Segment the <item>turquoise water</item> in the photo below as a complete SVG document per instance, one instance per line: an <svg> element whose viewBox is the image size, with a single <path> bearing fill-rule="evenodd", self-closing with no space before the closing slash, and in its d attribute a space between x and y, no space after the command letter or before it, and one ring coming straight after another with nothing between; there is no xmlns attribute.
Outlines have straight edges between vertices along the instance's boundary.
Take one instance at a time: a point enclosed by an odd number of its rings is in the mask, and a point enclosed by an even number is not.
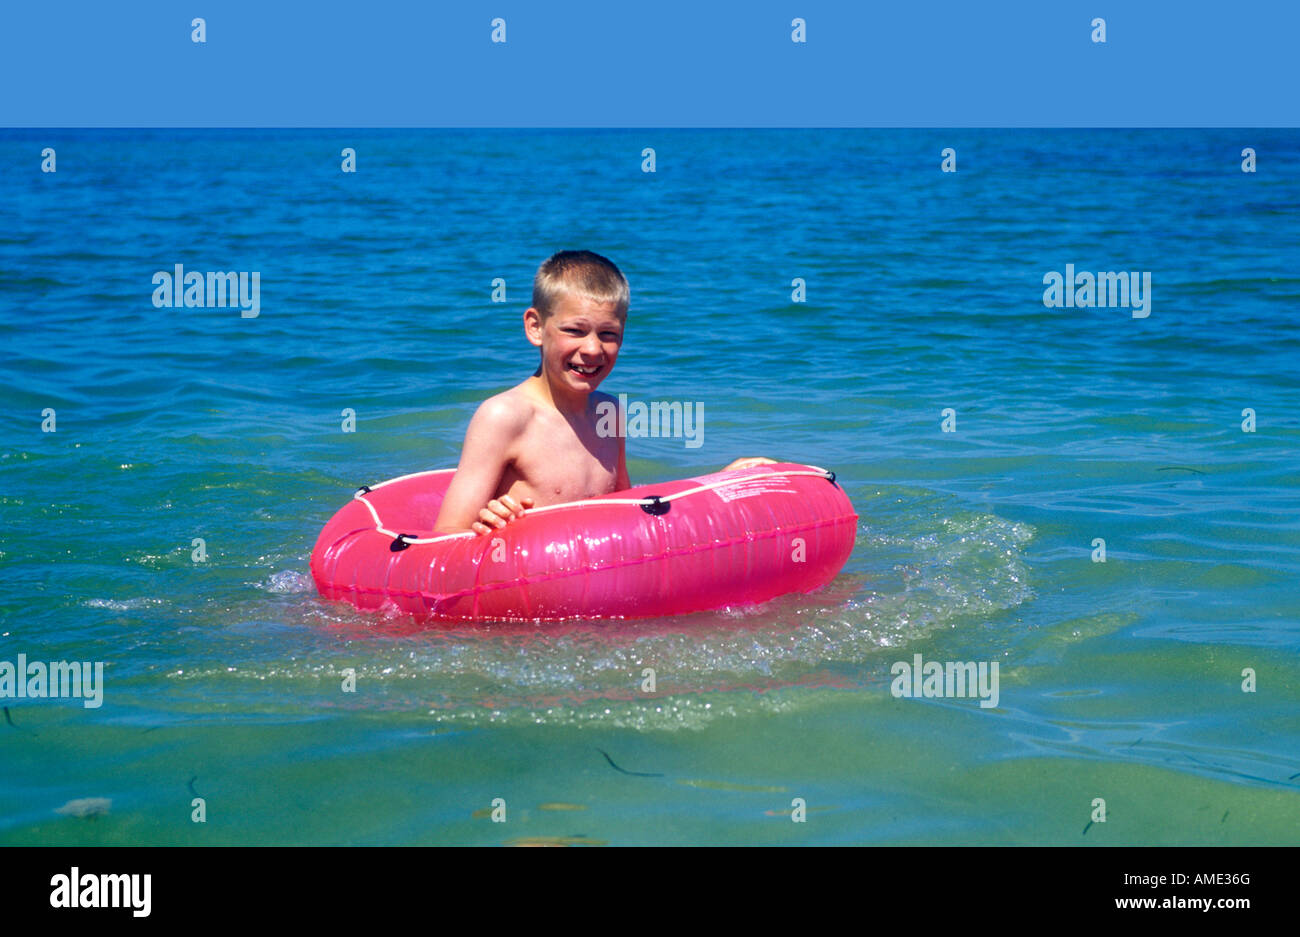
<svg viewBox="0 0 1300 937"><path fill-rule="evenodd" d="M168 132L0 132L0 331L4 394L0 417L0 659L104 661L104 701L6 699L0 843L1297 843L1300 814L1300 422L1298 133L1288 131ZM475 403L526 377L536 357L518 325L538 262L565 246L601 251L628 274L633 296L624 350L602 390L703 404L705 440L629 439L633 484L697 474L752 453L832 467L862 519L853 558L829 590L750 609L523 635L486 628L428 632L318 599L306 570L314 535L358 484L453 463ZM1066 267L1152 272L1150 317L1119 308L1045 308L1043 275ZM999 704L891 696L891 665L923 659L999 663ZM261 271L261 310L153 307L153 272L185 269ZM938 172L944 146L958 149L958 173ZM357 148L359 172L339 172L342 147ZM1257 149L1259 172L1240 172L1242 147ZM57 149L57 173L38 172L44 146ZM657 173L640 172L643 147L656 147ZM794 277L807 281L807 303L789 301ZM191 822L193 797L204 797L207 823ZM507 303L490 302L495 277L506 280ZM790 822L795 797L807 803L807 823ZM488 816L495 797L506 801L505 824ZM112 804L55 812L85 797Z"/></svg>

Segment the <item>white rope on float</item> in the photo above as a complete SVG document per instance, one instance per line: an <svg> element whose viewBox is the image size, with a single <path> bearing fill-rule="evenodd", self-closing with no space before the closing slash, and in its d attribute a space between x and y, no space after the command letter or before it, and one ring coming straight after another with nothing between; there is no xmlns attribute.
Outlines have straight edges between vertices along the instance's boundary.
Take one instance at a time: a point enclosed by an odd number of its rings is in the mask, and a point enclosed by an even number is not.
<svg viewBox="0 0 1300 937"><path fill-rule="evenodd" d="M835 474L817 466L808 466L816 471L792 470L783 470L761 473L709 483L668 495L636 499L599 498L581 500L527 509L524 514L529 515L556 509L608 505L622 505L644 507L670 502L684 497L751 480L779 476L783 477L806 476L819 477L834 481ZM364 496L370 492L390 484L417 477L455 472L457 469L441 469L407 474L370 486L362 486L352 497L365 505L373 518L377 532L396 541L400 539L407 545L422 545L480 536L472 530L425 538L416 538L387 529L374 506Z"/></svg>
<svg viewBox="0 0 1300 937"><path fill-rule="evenodd" d="M397 482L417 477L455 472L457 469L443 469L412 473L383 481L372 486L363 486L355 492L353 498L366 506L375 523L375 531L394 540L400 539L408 545L419 545L464 538L468 536L477 536L473 530L442 535L430 538L414 538L385 528L377 510L367 499L365 495L375 490Z"/></svg>

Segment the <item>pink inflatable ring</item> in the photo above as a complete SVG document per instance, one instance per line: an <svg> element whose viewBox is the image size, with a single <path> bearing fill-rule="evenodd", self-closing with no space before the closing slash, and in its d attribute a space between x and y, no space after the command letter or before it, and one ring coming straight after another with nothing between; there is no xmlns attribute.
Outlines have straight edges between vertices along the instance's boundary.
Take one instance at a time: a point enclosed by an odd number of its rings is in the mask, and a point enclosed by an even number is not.
<svg viewBox="0 0 1300 937"><path fill-rule="evenodd" d="M433 535L432 528L455 469L419 473L364 487L323 527L312 553L311 571L319 592L327 599L348 601L363 609L391 608L440 621L537 621L654 617L760 603L786 593L816 591L841 571L855 543L857 516L831 471L784 462L635 488L591 499L536 508L492 534Z"/></svg>

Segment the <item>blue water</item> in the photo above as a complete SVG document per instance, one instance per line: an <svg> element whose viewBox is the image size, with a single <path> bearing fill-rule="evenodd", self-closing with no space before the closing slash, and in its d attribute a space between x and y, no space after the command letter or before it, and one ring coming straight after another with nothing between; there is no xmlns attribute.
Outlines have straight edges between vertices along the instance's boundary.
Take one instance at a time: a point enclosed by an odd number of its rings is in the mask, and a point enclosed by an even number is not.
<svg viewBox="0 0 1300 937"><path fill-rule="evenodd" d="M1300 459L1298 133L1291 131L654 131L488 132L0 131L0 369L0 659L104 661L104 704L10 698L1 732L0 843L1296 843L1300 801ZM596 249L619 264L633 287L624 351L601 389L704 406L703 447L668 438L628 440L634 485L712 470L741 455L766 455L833 468L862 519L855 552L825 594L682 618L525 636L484 629L426 632L318 599L306 569L314 535L359 484L453 463L476 402L527 377L536 359L519 326L537 264L559 248ZM261 272L261 310L154 308L152 275L173 268ZM893 697L891 664L924 660L999 662L1000 702ZM1150 317L1119 308L1045 308L1043 274L1084 270L1152 272ZM342 147L356 147L359 172L339 172ZM955 147L959 171L940 173L940 150ZM1240 172L1244 146L1258 151L1258 173ZM45 146L57 150L57 173L38 171ZM789 822L794 798L807 802L807 823ZM657 173L640 171L645 146L656 148ZM793 278L806 280L807 302L790 302ZM505 824L489 817L494 797L508 804ZM193 798L203 797L208 822L192 823ZM108 804L55 811L91 797Z"/></svg>

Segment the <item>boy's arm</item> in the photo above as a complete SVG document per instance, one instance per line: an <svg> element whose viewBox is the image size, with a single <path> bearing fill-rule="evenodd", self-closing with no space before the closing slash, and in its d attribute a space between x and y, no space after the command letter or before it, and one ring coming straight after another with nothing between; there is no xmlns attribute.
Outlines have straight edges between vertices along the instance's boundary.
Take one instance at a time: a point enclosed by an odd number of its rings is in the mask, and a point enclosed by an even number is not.
<svg viewBox="0 0 1300 937"><path fill-rule="evenodd" d="M508 518L522 515L524 508L533 506L529 498L521 505L509 496L493 499L513 452L513 445L526 425L528 415L504 400L490 399L478 408L468 427L457 471L445 495L435 527L435 533L455 533L470 530L482 535L505 525Z"/></svg>

